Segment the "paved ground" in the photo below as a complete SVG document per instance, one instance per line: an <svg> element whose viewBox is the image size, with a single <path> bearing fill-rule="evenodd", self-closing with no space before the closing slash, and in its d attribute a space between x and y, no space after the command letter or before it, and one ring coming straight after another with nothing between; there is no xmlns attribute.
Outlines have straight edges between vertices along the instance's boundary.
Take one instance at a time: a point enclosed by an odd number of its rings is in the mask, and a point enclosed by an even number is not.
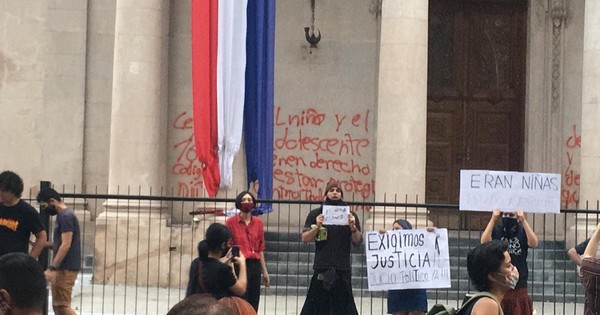
<svg viewBox="0 0 600 315"><path fill-rule="evenodd" d="M117 314L121 315L148 314L164 315L175 304L184 298L185 290L162 288L150 288L130 286L100 285L91 285L91 274L84 274L79 277L74 289L73 306L79 314L85 315L90 314ZM304 301L304 296L290 295L285 296L279 295L262 296L259 314L278 314L295 315L299 313ZM534 303L535 310L534 315L576 315L583 314L583 305L571 303L554 303L550 302L544 303ZM370 297L367 292L364 297L355 297L357 306L360 314L385 314L386 306L386 299L379 297ZM456 306L456 300L446 304ZM437 301L429 301L431 307ZM441 300L436 303L446 303Z"/></svg>

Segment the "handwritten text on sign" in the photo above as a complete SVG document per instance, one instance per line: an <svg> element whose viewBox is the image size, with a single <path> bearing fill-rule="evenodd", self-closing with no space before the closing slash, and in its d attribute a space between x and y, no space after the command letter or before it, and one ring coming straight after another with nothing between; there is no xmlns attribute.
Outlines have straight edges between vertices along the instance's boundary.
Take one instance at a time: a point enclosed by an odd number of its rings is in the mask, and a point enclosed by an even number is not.
<svg viewBox="0 0 600 315"><path fill-rule="evenodd" d="M323 225L348 225L348 217L350 213L349 206L341 206L323 205L323 212L324 218Z"/></svg>
<svg viewBox="0 0 600 315"><path fill-rule="evenodd" d="M368 286L370 291L396 289L437 288L450 288L450 271L447 229L436 229L432 232L419 229L414 230L402 230L388 231L384 234L374 231L367 232L365 241L368 275Z"/></svg>
<svg viewBox="0 0 600 315"><path fill-rule="evenodd" d="M548 212L559 213L560 209L561 178L559 174L493 171L479 170L461 170L460 181L460 195L459 210L470 210L491 211L497 208L503 211L513 211L522 210L526 212Z"/></svg>

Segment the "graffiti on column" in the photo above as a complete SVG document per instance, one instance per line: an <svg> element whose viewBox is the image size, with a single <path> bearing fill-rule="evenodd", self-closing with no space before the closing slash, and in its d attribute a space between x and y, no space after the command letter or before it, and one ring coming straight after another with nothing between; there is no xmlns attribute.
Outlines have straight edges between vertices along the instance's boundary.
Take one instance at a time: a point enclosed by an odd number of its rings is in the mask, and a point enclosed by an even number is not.
<svg viewBox="0 0 600 315"><path fill-rule="evenodd" d="M359 198L368 199L374 195L374 177L371 163L374 150L369 135L371 112L367 109L347 114L336 112L334 108L324 110L308 107L292 112L288 112L283 108L278 106L275 110L275 131L273 165L274 185L273 198L278 199L307 200L322 200L326 183L332 178L340 181L342 188L346 194L353 193Z"/></svg>
<svg viewBox="0 0 600 315"><path fill-rule="evenodd" d="M580 153L581 143L581 135L577 133L577 126L573 124L571 133L568 136L565 143L566 150L567 166L563 174L563 184L561 194L561 200L562 206L568 208L571 206L576 206L579 202L580 173L577 167L573 165L573 160L578 161L578 159L574 159L574 157L578 157Z"/></svg>
<svg viewBox="0 0 600 315"><path fill-rule="evenodd" d="M178 139L172 147L176 155L176 160L170 166L171 175L177 180L176 195L183 197L201 197L203 190L203 182L201 172L201 165L196 154L193 130L193 121L192 114L185 111L176 116L171 125Z"/></svg>

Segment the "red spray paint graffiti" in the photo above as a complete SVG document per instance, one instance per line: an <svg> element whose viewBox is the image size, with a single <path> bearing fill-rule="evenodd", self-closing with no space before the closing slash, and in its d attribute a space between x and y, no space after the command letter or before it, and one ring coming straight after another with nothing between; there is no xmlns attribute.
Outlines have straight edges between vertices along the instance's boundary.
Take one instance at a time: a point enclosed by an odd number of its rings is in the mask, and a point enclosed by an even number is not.
<svg viewBox="0 0 600 315"><path fill-rule="evenodd" d="M193 119L191 115L184 111L176 117L172 124L173 129L179 134L183 135L184 139L174 144L173 147L177 155L176 161L170 167L171 174L177 179L177 196L188 197L198 197L203 196L203 182L201 174L201 164L198 160L195 149L195 145L193 131Z"/></svg>
<svg viewBox="0 0 600 315"><path fill-rule="evenodd" d="M319 200L323 198L325 185L332 178L340 181L342 188L346 194L356 194L358 199L362 198L368 199L374 195L374 177L371 164L373 158L367 154L373 151L369 133L370 111L366 110L349 114L322 111L311 107L300 110L296 113L285 113L283 107L277 107L275 111L275 131L273 164L274 170L274 198L278 199L307 200Z"/></svg>
<svg viewBox="0 0 600 315"><path fill-rule="evenodd" d="M562 206L567 208L577 206L580 200L579 194L580 178L580 172L573 166L574 157L579 156L581 145L581 135L578 135L577 130L577 125L572 125L572 133L567 138L565 144L566 148L567 166L563 174L563 187L561 191L561 200Z"/></svg>

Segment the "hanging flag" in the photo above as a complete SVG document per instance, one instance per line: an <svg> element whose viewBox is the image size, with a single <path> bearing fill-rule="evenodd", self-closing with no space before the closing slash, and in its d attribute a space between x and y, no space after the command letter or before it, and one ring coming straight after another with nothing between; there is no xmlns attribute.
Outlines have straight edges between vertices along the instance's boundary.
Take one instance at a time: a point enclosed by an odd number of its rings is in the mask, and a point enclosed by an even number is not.
<svg viewBox="0 0 600 315"><path fill-rule="evenodd" d="M192 0L191 6L192 70L193 109L194 127L195 147L199 160L202 164L202 175L205 188L209 196L215 196L218 190L220 179L220 174L218 166L218 153L217 140L218 136L217 125L217 105L216 86L217 36L218 0Z"/></svg>
<svg viewBox="0 0 600 315"><path fill-rule="evenodd" d="M203 165L203 178L208 196L215 196L219 188L231 187L233 180L232 172L234 156L240 150L242 131L246 134L247 172L248 183L259 179L260 187L258 199L272 199L273 114L275 0L192 0L192 65L194 124L194 133L198 156ZM270 212L270 205L265 205L261 212Z"/></svg>
<svg viewBox="0 0 600 315"><path fill-rule="evenodd" d="M272 199L273 183L273 147L274 125L274 52L275 24L275 0L250 0L248 4L248 26L246 47L247 55L244 124L245 144L247 168L247 179L250 184L258 179L260 188L258 194L259 199ZM268 203L263 203L252 212L258 214L272 212L272 205Z"/></svg>

